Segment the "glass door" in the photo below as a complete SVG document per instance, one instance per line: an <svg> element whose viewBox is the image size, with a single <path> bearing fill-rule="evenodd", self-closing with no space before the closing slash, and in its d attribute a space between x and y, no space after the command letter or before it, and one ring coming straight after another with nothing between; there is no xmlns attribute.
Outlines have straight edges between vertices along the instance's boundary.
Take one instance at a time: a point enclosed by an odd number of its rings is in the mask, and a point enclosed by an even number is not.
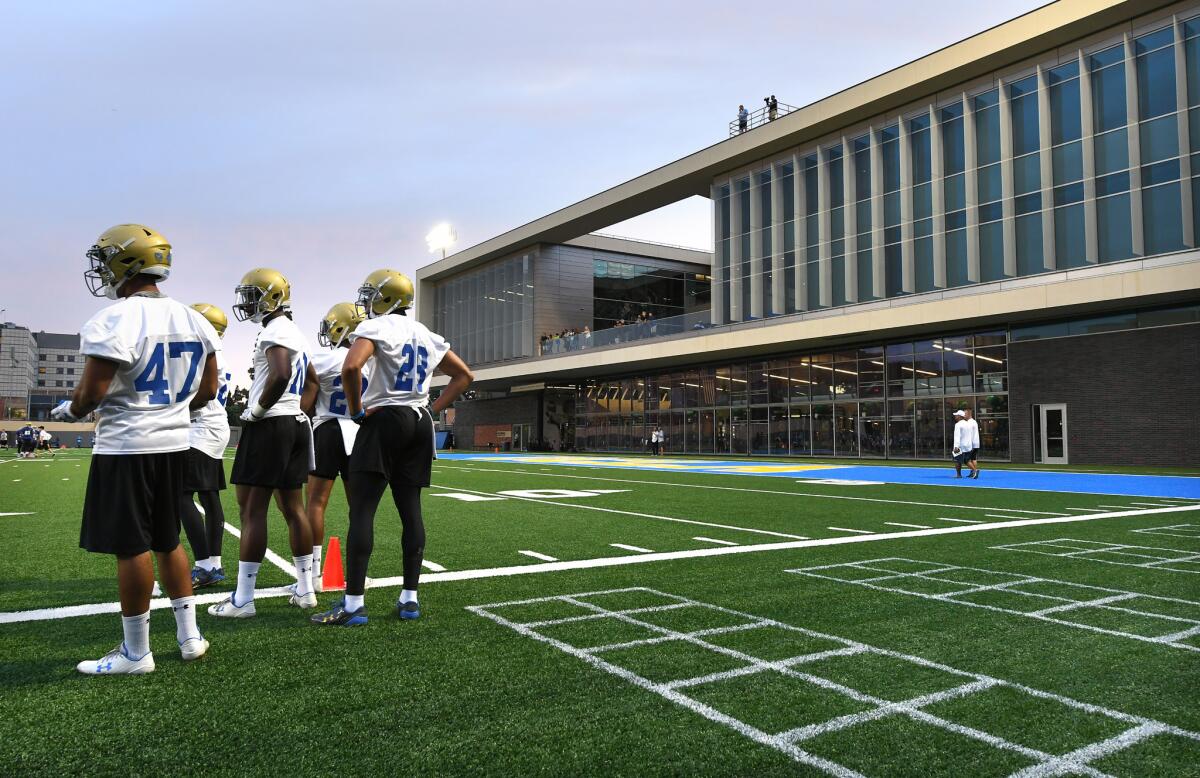
<svg viewBox="0 0 1200 778"><path fill-rule="evenodd" d="M1039 406L1038 417L1040 432L1040 444L1041 462L1045 464L1068 464L1067 419L1067 406L1063 404L1043 404Z"/></svg>

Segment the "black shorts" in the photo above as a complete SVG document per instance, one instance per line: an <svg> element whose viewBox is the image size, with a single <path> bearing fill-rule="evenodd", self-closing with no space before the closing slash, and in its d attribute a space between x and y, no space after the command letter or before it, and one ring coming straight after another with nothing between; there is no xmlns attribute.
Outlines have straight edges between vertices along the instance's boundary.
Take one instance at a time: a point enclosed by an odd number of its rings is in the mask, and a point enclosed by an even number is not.
<svg viewBox="0 0 1200 778"><path fill-rule="evenodd" d="M978 457L981 450L982 449L976 448L968 452L968 461L977 461Z"/></svg>
<svg viewBox="0 0 1200 778"><path fill-rule="evenodd" d="M171 552L179 543L180 519L178 514L186 460L186 452L116 455L96 454L92 456L87 484L79 546L93 552L132 556L148 551Z"/></svg>
<svg viewBox="0 0 1200 778"><path fill-rule="evenodd" d="M961 465L965 465L970 459L970 451L961 451L961 453L954 455L953 458L955 462Z"/></svg>
<svg viewBox="0 0 1200 778"><path fill-rule="evenodd" d="M344 441L339 420L333 419L324 422L314 431L315 467L309 474L324 479L334 480L339 476L345 477L350 456L346 454Z"/></svg>
<svg viewBox="0 0 1200 778"><path fill-rule="evenodd" d="M223 459L215 459L199 449L191 448L186 453L186 466L184 476L183 491L188 492L220 491L226 489L226 482L223 463Z"/></svg>
<svg viewBox="0 0 1200 778"><path fill-rule="evenodd" d="M364 419L358 432L349 463L349 472L372 472L384 475L392 486L429 487L432 462L434 455L433 428L432 418L427 409L417 409L405 406L385 406Z"/></svg>
<svg viewBox="0 0 1200 778"><path fill-rule="evenodd" d="M309 468L309 455L310 435L308 423L293 416L277 416L246 424L242 428L230 479L235 484L289 490L302 488L306 482Z"/></svg>

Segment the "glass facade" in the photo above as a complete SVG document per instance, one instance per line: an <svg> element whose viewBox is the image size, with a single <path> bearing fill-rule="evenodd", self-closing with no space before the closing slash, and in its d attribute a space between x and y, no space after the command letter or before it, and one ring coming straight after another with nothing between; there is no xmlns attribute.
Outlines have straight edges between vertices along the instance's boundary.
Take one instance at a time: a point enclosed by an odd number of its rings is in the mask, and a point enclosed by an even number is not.
<svg viewBox="0 0 1200 778"><path fill-rule="evenodd" d="M595 332L612 327L619 322L632 324L644 313L652 315L657 321L709 309L709 277L705 275L632 263L606 260L593 260L593 320L590 327Z"/></svg>
<svg viewBox="0 0 1200 778"><path fill-rule="evenodd" d="M580 451L643 451L651 429L660 424L667 436L665 449L674 453L889 458L946 458L950 447L954 410L971 408L979 421L985 459L1009 459L1007 337L1003 330L812 353L590 382L579 386L576 404L576 445Z"/></svg>
<svg viewBox="0 0 1200 778"><path fill-rule="evenodd" d="M463 274L438 284L434 291L435 307L433 328L450 342L454 351L470 365L526 357L534 355L533 316L533 281L531 255L522 255L502 260Z"/></svg>
<svg viewBox="0 0 1200 778"><path fill-rule="evenodd" d="M1080 51L1063 50L1055 61L997 79L988 87L937 103L834 142L795 150L715 184L713 324L721 324L995 281L1179 251L1195 246L1195 224L1200 215L1200 148L1200 16ZM785 239L772 239L777 228Z"/></svg>

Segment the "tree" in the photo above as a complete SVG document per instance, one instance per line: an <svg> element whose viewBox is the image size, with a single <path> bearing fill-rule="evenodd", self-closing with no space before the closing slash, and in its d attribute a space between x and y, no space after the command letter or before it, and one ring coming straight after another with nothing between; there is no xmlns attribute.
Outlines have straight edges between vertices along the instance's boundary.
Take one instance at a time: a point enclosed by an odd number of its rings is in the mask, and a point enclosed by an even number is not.
<svg viewBox="0 0 1200 778"><path fill-rule="evenodd" d="M242 424L240 417L247 407L248 401L248 389L235 386L230 391L226 405L226 410L228 417L229 423L231 427L240 427Z"/></svg>

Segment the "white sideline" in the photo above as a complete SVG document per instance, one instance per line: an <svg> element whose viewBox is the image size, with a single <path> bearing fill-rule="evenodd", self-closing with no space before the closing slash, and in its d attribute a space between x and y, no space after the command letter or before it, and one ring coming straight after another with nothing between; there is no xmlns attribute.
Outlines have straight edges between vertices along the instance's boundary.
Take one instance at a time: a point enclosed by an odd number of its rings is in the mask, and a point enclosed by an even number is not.
<svg viewBox="0 0 1200 778"><path fill-rule="evenodd" d="M553 477L612 482L726 491L768 494L826 499L833 499L944 508L985 511L1005 510L1014 513L1038 515L1063 515L1053 512L980 506L960 505L831 494L697 484L686 484L675 482L664 482L636 479L628 479L594 476L588 476L507 469L468 468L443 465L441 469L452 470L468 470L474 472L518 473L531 474L543 477ZM805 481L799 480L796 482L803 485ZM470 491L465 488L455 491ZM606 470L610 468L596 468Z"/></svg>
<svg viewBox="0 0 1200 778"><path fill-rule="evenodd" d="M422 582L457 581L622 566L653 562L837 545L1009 529L1017 527L1094 521L1106 519L1200 510L1200 504L1179 507L1062 517L1055 517L1004 522L970 524L965 526L939 527L923 530L834 537L729 547L707 548L626 556L596 558L434 573L422 576ZM0 612L0 624L34 621L119 612L119 602L111 602L24 611ZM383 588L399 586L404 581L401 576L368 580L367 588ZM256 601L274 596L286 596L291 593L283 587L256 591ZM228 591L197 596L197 604L220 601L228 597ZM169 607L169 599L158 599L151 602L151 610Z"/></svg>
<svg viewBox="0 0 1200 778"><path fill-rule="evenodd" d="M269 548L265 550L265 559L273 564L291 577L297 578L297 574L294 565L290 563ZM224 526L225 530L240 540L241 534L240 529L225 521ZM202 517L206 515L204 508L197 502L193 501L193 504Z"/></svg>

